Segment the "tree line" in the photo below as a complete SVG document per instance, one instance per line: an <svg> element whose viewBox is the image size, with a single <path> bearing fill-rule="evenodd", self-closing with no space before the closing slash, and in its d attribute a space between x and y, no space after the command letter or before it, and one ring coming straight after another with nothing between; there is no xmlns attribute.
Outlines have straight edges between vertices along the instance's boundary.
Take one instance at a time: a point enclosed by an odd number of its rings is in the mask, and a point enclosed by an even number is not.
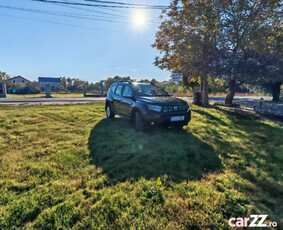
<svg viewBox="0 0 283 230"><path fill-rule="evenodd" d="M97 92L102 90L104 91L108 91L108 90L113 83L120 80L127 80L131 81L133 80L129 77L124 77L116 76L112 78L110 77L105 80L102 80L98 82L93 83L88 81L84 81L78 78L61 77L61 91L68 92L83 92L84 90L88 91Z"/></svg>
<svg viewBox="0 0 283 230"><path fill-rule="evenodd" d="M93 83L88 81L84 81L78 78L61 77L61 93L82 93L85 91L92 94L105 94L113 83L122 80L137 81L128 76L126 77L115 76ZM138 81L149 83L151 82L156 84L160 86L170 93L178 95L184 95L191 96L195 91L199 90L200 84L201 83L200 78L196 78L190 79L186 85L181 83L177 84L171 81L161 82L155 79L142 79ZM19 83L14 84L8 80L12 77L4 72L0 72L0 81L3 80L7 83L8 94L31 94L42 93L38 85L38 82L34 81L27 84ZM222 78L208 78L208 93L210 94L225 93L229 82ZM256 86L247 84L244 84L240 86L238 85L235 92L242 93L249 93L264 94L268 94L268 87L263 87L257 84Z"/></svg>
<svg viewBox="0 0 283 230"><path fill-rule="evenodd" d="M113 83L122 80L135 81L128 76L126 77L115 76L114 78L110 77L104 80L102 80L98 82L92 82L81 80L80 78L60 77L61 81L61 92L68 93L83 93L84 90L91 92L99 92L99 94L102 90L104 92L108 91L108 90ZM41 91L38 85L38 82L36 81L31 82L26 84L22 83L13 83L8 80L12 77L11 76L5 72L0 72L0 81L4 81L7 85L8 93L15 94L25 94L40 93ZM142 80L140 81L147 82L151 82L148 80ZM156 82L158 81L154 80L152 81Z"/></svg>
<svg viewBox="0 0 283 230"><path fill-rule="evenodd" d="M225 104L231 105L237 88L244 84L258 85L262 87L269 88L272 92L273 100L278 101L280 94L280 87L283 82L282 39L283 35L282 30L282 1L276 0L172 0L169 10L163 10L161 17L162 21L156 34L154 43L152 46L160 52L160 56L156 56L155 65L160 68L169 70L173 72L182 72L184 77L185 86L199 77L201 81L202 105L208 105L208 78L219 78L227 81L228 92L226 97Z"/></svg>

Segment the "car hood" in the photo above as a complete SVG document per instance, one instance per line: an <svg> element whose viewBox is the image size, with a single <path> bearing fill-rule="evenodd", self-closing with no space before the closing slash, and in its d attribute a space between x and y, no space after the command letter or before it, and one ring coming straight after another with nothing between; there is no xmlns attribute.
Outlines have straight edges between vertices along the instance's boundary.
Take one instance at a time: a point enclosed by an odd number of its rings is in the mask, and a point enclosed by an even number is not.
<svg viewBox="0 0 283 230"><path fill-rule="evenodd" d="M186 103L185 101L175 97L170 96L154 97L148 97L140 96L138 99L143 102L147 103L156 104L173 104Z"/></svg>

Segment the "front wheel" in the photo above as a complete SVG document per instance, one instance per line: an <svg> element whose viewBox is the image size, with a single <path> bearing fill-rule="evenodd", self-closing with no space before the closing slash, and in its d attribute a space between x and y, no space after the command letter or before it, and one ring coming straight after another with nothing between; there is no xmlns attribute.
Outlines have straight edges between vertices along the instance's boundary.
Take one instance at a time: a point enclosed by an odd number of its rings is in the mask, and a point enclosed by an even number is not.
<svg viewBox="0 0 283 230"><path fill-rule="evenodd" d="M112 107L108 104L106 107L106 114L107 118L112 118L110 119L114 118L115 115L111 108Z"/></svg>
<svg viewBox="0 0 283 230"><path fill-rule="evenodd" d="M135 128L137 132L141 132L144 131L144 122L142 116L140 112L136 112L135 115Z"/></svg>

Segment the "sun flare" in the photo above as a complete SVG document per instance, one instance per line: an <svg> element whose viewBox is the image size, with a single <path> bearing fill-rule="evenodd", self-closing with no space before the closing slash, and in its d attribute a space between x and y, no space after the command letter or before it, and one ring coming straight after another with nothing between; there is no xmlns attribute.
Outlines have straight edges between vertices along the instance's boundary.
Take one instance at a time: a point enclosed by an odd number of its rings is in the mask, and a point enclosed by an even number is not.
<svg viewBox="0 0 283 230"><path fill-rule="evenodd" d="M135 12L133 16L133 22L135 26L140 27L144 27L146 22L146 16L144 12L138 11L139 12Z"/></svg>

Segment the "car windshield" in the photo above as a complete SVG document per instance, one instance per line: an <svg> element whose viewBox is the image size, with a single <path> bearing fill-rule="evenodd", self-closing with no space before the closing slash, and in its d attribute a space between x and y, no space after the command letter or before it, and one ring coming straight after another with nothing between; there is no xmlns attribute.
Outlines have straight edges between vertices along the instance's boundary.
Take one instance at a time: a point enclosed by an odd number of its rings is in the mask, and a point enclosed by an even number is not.
<svg viewBox="0 0 283 230"><path fill-rule="evenodd" d="M160 87L154 85L148 84L135 84L133 85L137 95L140 96L170 96L167 92Z"/></svg>

